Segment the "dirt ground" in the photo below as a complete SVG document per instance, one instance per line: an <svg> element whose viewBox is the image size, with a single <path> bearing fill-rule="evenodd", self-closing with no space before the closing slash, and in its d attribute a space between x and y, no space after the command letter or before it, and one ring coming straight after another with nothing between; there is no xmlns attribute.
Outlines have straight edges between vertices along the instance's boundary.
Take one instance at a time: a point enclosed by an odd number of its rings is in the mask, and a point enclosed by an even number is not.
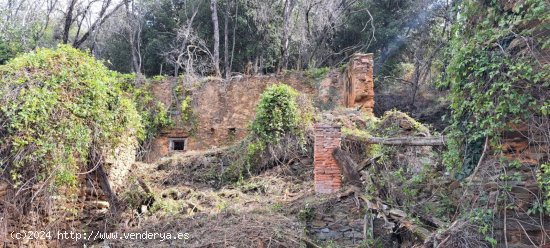
<svg viewBox="0 0 550 248"><path fill-rule="evenodd" d="M289 165L275 167L258 175L238 182L215 187L216 182L209 181L208 170L215 170L216 163L205 165L210 158L198 152L176 155L153 164L139 163L133 168L128 187L121 197L129 204L116 228L115 232L164 233L187 233L186 238L173 240L104 240L100 246L119 247L173 247L177 246L194 247L299 247L305 244L306 218L299 219L306 204L320 199L314 197L313 186L313 167L311 161L305 160L305 164L298 162ZM147 185L154 197L149 198L140 185L138 178ZM189 180L194 175L195 181ZM198 172L205 177L197 176Z"/></svg>

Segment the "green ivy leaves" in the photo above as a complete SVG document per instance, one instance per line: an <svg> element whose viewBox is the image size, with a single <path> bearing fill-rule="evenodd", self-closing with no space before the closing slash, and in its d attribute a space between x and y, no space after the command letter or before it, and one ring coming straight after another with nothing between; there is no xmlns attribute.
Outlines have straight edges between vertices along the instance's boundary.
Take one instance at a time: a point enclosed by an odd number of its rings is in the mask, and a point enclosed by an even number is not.
<svg viewBox="0 0 550 248"><path fill-rule="evenodd" d="M269 87L263 92L256 110L256 117L251 127L253 135L256 135L263 144L276 143L286 134L302 135L299 128L300 126L300 122L298 108L296 102L296 98L298 94L296 90L289 86L284 84L277 84Z"/></svg>
<svg viewBox="0 0 550 248"><path fill-rule="evenodd" d="M134 103L117 85L117 76L89 54L62 44L56 49L42 49L22 55L9 61L6 65L0 66L0 78L2 83L0 89L0 121L5 127L0 127L0 136L3 141L0 145L0 152L2 157L10 158L8 162L10 177L16 187L28 182L33 183L42 182L51 178L56 186L74 186L77 182L77 173L89 160L90 148L95 144L101 144L94 149L110 149L123 142L123 137L134 137L142 132L141 120Z"/></svg>
<svg viewBox="0 0 550 248"><path fill-rule="evenodd" d="M446 70L447 76L445 81L440 82L440 86L449 87L452 113L449 137L454 140L450 143L445 161L448 167L458 169L458 174L467 175L476 163L475 158L479 149L466 149L470 147L479 147L476 144L485 137L498 138L501 132L508 128L511 123L516 124L526 120L532 115L548 115L548 95L540 92L549 91L550 66L539 63L533 55L533 49L541 49L546 42L529 36L550 28L543 25L531 25L550 21L549 6L544 0L516 1L511 10L505 9L500 1L465 1L461 3L459 9L463 10L453 28L453 37L448 48L453 57ZM517 45L515 49L510 48L515 40L516 45L524 42L523 47Z"/></svg>

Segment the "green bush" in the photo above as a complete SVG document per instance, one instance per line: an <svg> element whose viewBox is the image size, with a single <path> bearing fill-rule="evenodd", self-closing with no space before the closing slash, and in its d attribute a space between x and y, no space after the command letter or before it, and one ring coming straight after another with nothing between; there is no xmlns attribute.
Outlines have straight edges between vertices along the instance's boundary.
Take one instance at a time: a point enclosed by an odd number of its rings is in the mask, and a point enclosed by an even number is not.
<svg viewBox="0 0 550 248"><path fill-rule="evenodd" d="M304 125L312 120L302 119L302 112L298 110L297 102L298 92L290 86L283 84L277 84L269 87L261 94L259 103L256 109L256 116L251 126L252 135L256 137L259 142L258 147L262 147L268 144L277 144L284 135L292 135L300 138L304 138Z"/></svg>
<svg viewBox="0 0 550 248"><path fill-rule="evenodd" d="M0 37L0 65L5 63L10 59L14 57L21 49L20 45L16 43L7 41L5 40Z"/></svg>
<svg viewBox="0 0 550 248"><path fill-rule="evenodd" d="M250 134L244 139L233 147L231 154L233 162L229 168L225 171L223 177L228 180L233 181L244 177L247 172L249 174L261 171L269 166L273 166L272 161L282 159L283 161L286 151L291 150L301 152L308 152L305 146L306 142L306 129L313 119L313 109L310 101L299 96L298 92L290 86L283 84L276 84L267 88L262 94L256 109L256 115L254 120L250 126Z"/></svg>
<svg viewBox="0 0 550 248"><path fill-rule="evenodd" d="M77 182L77 172L88 170L87 165L93 159L92 155L101 153L127 141L126 137L134 137L143 135L141 120L133 102L116 84L117 74L108 70L102 63L94 59L89 53L80 51L63 44L56 49L39 49L34 52L24 54L11 60L5 65L0 66L0 151L2 176L7 177L17 187L25 184L27 186L42 182L53 182L58 186L65 185L74 186Z"/></svg>

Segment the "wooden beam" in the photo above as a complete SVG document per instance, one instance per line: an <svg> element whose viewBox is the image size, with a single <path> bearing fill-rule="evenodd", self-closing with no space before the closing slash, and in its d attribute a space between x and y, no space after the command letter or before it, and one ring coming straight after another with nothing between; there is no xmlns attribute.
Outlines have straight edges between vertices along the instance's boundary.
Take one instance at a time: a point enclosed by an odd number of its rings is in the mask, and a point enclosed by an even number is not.
<svg viewBox="0 0 550 248"><path fill-rule="evenodd" d="M369 144L377 144L388 145L401 146L399 145L406 146L444 146L446 143L446 136L422 137L409 136L388 138L374 137L363 137L352 135L347 135L342 138L352 141L368 143Z"/></svg>

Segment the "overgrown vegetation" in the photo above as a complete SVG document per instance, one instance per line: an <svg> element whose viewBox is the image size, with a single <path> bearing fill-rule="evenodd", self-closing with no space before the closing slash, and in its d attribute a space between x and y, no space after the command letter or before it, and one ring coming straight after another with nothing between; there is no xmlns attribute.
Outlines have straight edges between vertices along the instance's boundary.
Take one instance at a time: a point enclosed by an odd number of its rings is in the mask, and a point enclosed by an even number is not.
<svg viewBox="0 0 550 248"><path fill-rule="evenodd" d="M196 133L199 124L198 122L198 118L197 114L193 109L193 101L191 96L187 94L184 94L184 98L179 102L181 102L180 107L180 118L182 122L182 127L183 127L190 131L188 132L192 135Z"/></svg>
<svg viewBox="0 0 550 248"><path fill-rule="evenodd" d="M74 186L78 184L77 173L95 169L96 163L102 163L103 155L122 143L135 146L135 142L124 137L144 137L144 130L133 100L116 85L117 73L108 70L101 62L97 61L88 53L63 45L55 49L41 49L19 56L0 67L0 75L2 83L0 90L0 141L1 173L13 186L24 191L39 183L44 183L51 186L41 188L52 190L60 186Z"/></svg>
<svg viewBox="0 0 550 248"><path fill-rule="evenodd" d="M550 32L548 26L530 24L549 22L550 14L548 3L543 0L529 0L516 2L511 9L496 1L466 1L459 6L461 14L459 19L453 28L454 35L451 41L448 53L452 55L445 79L439 86L449 87L452 110L450 132L451 141L445 161L448 167L456 171L458 178L463 178L471 173L480 157L485 138L490 136L492 144L497 144L502 131L509 129L514 125L523 125L539 117L548 118L547 108L550 97L547 90L550 86L550 64L541 62L542 51L549 48L550 42L544 34Z"/></svg>
<svg viewBox="0 0 550 248"><path fill-rule="evenodd" d="M306 130L313 120L313 115L311 103L305 102L309 100L302 101L302 105L298 109L298 100L299 94L296 90L289 86L284 84L277 84L268 87L262 94L256 109L256 116L250 127L251 133L251 143L248 144L247 153L250 159L263 152L268 148L269 152L273 156L282 156L273 151L278 146L291 146L301 151L306 151L305 145L306 143ZM281 150L285 151L289 147L285 147Z"/></svg>
<svg viewBox="0 0 550 248"><path fill-rule="evenodd" d="M322 67L318 68L309 68L309 69L305 71L305 75L308 79L307 83L311 86L317 89L319 89L320 85L320 81L326 77L330 70L330 68L328 67Z"/></svg>
<svg viewBox="0 0 550 248"><path fill-rule="evenodd" d="M449 246L467 246L476 242L479 246L495 247L501 243L508 247L505 225L503 237L497 236L497 222L514 216L540 214L536 219L542 216L543 209L548 209L548 201L543 202L539 194L524 207L519 202L527 200L512 189L521 184L529 185L536 181L535 174L525 173L525 169L541 170L538 180L546 196L548 189L543 186L548 184L545 165L538 167L548 159L548 117L547 108L550 97L550 67L547 56L550 46L548 38L550 28L544 24L550 22L550 5L545 0L506 1L463 1L457 5L458 19L452 28L452 36L447 52L451 58L439 87L450 89L451 113L447 137L449 138L444 158L447 169L459 180L467 179L464 195L477 195L476 201L463 196L457 221L466 223L475 234L468 240L453 239L462 231L451 228ZM514 148L505 142L513 143L507 135L518 133L525 141L526 147ZM491 184L496 186L483 190L476 189L477 184L470 184L474 180L479 180L486 185ZM531 160L527 159L532 152L546 154L546 158ZM533 225L543 224L533 221Z"/></svg>
<svg viewBox="0 0 550 248"><path fill-rule="evenodd" d="M275 165L284 163L305 156L309 156L310 150L306 144L309 142L308 130L313 120L313 108L310 99L300 95L296 90L289 86L284 84L277 84L268 87L262 94L256 109L256 113L255 118L250 125L250 133L247 137L231 147L226 152L226 156L224 160L231 165L222 171L222 179L232 181L241 180L245 177L259 172Z"/></svg>
<svg viewBox="0 0 550 248"><path fill-rule="evenodd" d="M398 207L419 217L430 215L441 220L449 221L456 208L450 201L447 190L432 186L447 180L441 171L441 156L431 147L388 146L379 144L366 144L349 141L343 143L343 148L353 154L362 154L355 160L373 159L371 166L366 169L363 175L369 183L365 185L366 197L371 200L382 199L385 203ZM345 136L350 135L357 137L377 137L430 136L429 129L406 114L396 110L385 112L380 119L370 116L363 117L350 124L345 124L342 130Z"/></svg>
<svg viewBox="0 0 550 248"><path fill-rule="evenodd" d="M547 214L550 214L550 163L546 163L541 165L540 171L537 175L537 179L541 188L543 189L543 204L535 204L533 211L534 210L538 210L533 212L543 212Z"/></svg>
<svg viewBox="0 0 550 248"><path fill-rule="evenodd" d="M252 135L256 137L258 146L263 147L270 143L276 144L286 135L292 135L303 141L304 137L305 127L311 120L312 116L303 116L297 105L298 92L290 86L283 84L277 84L269 87L262 93L256 111L256 116L251 126ZM307 119L301 119L304 117Z"/></svg>
<svg viewBox="0 0 550 248"><path fill-rule="evenodd" d="M151 79L138 79L135 74L117 74L116 82L119 88L120 88L130 96L133 101L140 116L141 124L143 127L143 131L138 137L139 144L138 159L143 157L150 148L150 141L164 128L170 127L174 125L173 121L165 105L153 96L152 89L154 83L162 79L155 78Z"/></svg>

